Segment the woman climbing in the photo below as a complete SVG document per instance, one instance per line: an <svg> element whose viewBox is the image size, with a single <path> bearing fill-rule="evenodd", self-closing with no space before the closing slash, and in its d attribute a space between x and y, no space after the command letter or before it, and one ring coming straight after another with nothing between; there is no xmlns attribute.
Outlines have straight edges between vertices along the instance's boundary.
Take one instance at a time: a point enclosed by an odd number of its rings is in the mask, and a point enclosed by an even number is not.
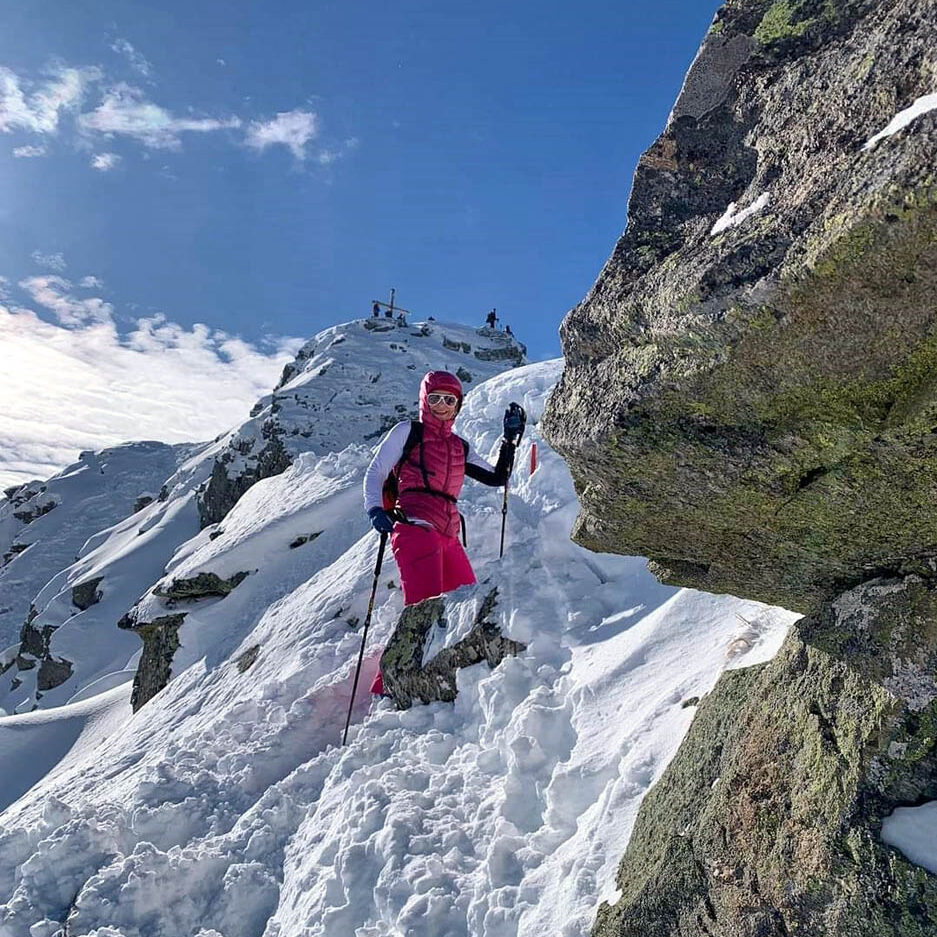
<svg viewBox="0 0 937 937"><path fill-rule="evenodd" d="M448 371L430 371L422 380L419 399L420 421L400 422L385 435L366 473L364 483L365 508L376 531L391 534L391 546L398 567L405 606L410 605L475 582L474 573L459 537L461 520L456 503L466 476L492 487L506 485L512 469L516 442L524 429L524 410L515 403L505 413L503 438L495 468L479 457L467 442L452 432L453 423L462 405L463 392L460 381ZM382 683L379 672L370 692L381 693ZM384 500L388 487L392 496Z"/></svg>

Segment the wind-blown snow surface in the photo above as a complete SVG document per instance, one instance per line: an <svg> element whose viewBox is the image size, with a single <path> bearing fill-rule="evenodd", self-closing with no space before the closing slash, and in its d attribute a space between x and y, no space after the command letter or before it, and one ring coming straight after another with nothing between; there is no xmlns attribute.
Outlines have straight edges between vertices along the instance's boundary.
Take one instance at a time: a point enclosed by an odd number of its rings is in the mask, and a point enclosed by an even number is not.
<svg viewBox="0 0 937 937"><path fill-rule="evenodd" d="M33 726L28 715L0 719L0 758L4 764L52 733L55 720L70 720L75 742L50 773L7 809L0 825L0 937L60 936L67 916L69 937L314 937L587 935L600 899L614 895L614 874L642 798L678 747L694 713L681 702L709 691L724 668L762 661L773 655L794 615L756 603L662 587L632 558L590 554L568 541L577 503L565 463L540 439L535 422L562 365L557 361L516 369L487 381L468 395L458 428L482 454L496 452L501 415L509 400L521 401L532 417L527 436L539 444L540 468L529 478L524 444L512 484L505 557L498 562L501 492L468 483L463 495L471 555L480 583L448 597L450 629L434 638L434 649L457 640L490 588L499 588L498 617L506 634L528 644L527 652L491 670L484 664L460 672L458 700L400 711L359 694L348 747L338 748L362 633L348 624L365 613L378 540L363 523L358 489L369 452L358 446L292 467L292 476L263 480L244 496L224 523L227 542L195 539L173 562L254 571L227 597L189 612L176 679L133 717L119 689L42 715L48 721ZM392 563L383 570L365 658L365 687L402 606ZM321 530L320 537L292 551L284 540ZM259 656L243 674L236 662L254 646ZM321 551L305 569L299 560L304 549ZM80 721L96 719L82 738Z"/></svg>

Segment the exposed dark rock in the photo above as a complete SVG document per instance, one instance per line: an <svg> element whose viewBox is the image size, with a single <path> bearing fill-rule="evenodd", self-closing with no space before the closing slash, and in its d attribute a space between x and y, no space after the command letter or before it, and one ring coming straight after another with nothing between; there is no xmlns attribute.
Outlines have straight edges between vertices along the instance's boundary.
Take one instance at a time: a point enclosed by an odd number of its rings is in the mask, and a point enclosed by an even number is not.
<svg viewBox="0 0 937 937"><path fill-rule="evenodd" d="M432 627L446 627L444 601L440 598L430 599L404 608L394 632L383 653L381 664L385 693L391 696L399 709L409 708L414 702L451 701L456 698L456 673L459 669L485 661L494 668L507 656L520 654L527 646L503 637L498 625L488 620L497 603L497 589L491 589L478 612L471 632L455 645L434 656L424 667L422 661L427 636Z"/></svg>
<svg viewBox="0 0 937 937"><path fill-rule="evenodd" d="M485 361L508 361L512 362L514 366L520 366L523 362L526 351L526 346L518 344L511 343L499 348L484 348L475 350L474 355L477 359Z"/></svg>
<svg viewBox="0 0 937 937"><path fill-rule="evenodd" d="M41 662L37 677L37 691L44 692L53 689L67 681L71 677L73 670L72 663L64 659L46 658Z"/></svg>
<svg viewBox="0 0 937 937"><path fill-rule="evenodd" d="M236 662L239 672L244 673L255 663L259 655L260 649L260 645L254 645L248 649L238 658Z"/></svg>
<svg viewBox="0 0 937 937"><path fill-rule="evenodd" d="M2 560L0 560L0 566L6 565L16 557L27 550L31 544L25 544L13 543L3 555Z"/></svg>
<svg viewBox="0 0 937 937"><path fill-rule="evenodd" d="M456 371L456 377L463 383L471 383L473 378L470 372L460 366Z"/></svg>
<svg viewBox="0 0 937 937"><path fill-rule="evenodd" d="M39 612L31 605L29 612L20 633L20 640L19 655L27 654L39 659L47 657L49 653L49 639L56 629L54 626L44 625L37 622Z"/></svg>
<svg viewBox="0 0 937 937"><path fill-rule="evenodd" d="M263 431L264 443L255 453L253 441L243 440L240 446L236 443L215 461L210 478L198 497L198 508L202 528L221 521L243 494L259 480L280 474L290 466L291 459L282 442L279 426L274 417L264 423ZM249 456L249 467L233 476L229 475L228 466L239 456Z"/></svg>
<svg viewBox="0 0 937 937"><path fill-rule="evenodd" d="M392 331L397 328L395 320L382 317L376 318L365 319L362 324L366 330L377 332L383 332Z"/></svg>
<svg viewBox="0 0 937 937"><path fill-rule="evenodd" d="M159 617L151 622L136 623L131 613L125 616L118 622L118 627L136 632L141 637L144 647L134 680L131 700L133 711L137 711L168 684L171 674L172 659L179 646L178 631L186 616L184 612Z"/></svg>
<svg viewBox="0 0 937 937"><path fill-rule="evenodd" d="M311 543L321 535L322 531L318 531L308 535L299 536L289 544L290 548L293 549L303 545L307 543Z"/></svg>
<svg viewBox="0 0 937 937"><path fill-rule="evenodd" d="M30 524L37 519L52 511L58 505L55 500L50 499L36 504L29 504L24 508L13 512L14 517L26 524Z"/></svg>
<svg viewBox="0 0 937 937"><path fill-rule="evenodd" d="M470 343L450 339L444 336L442 342L444 348L455 351L467 354L471 354L472 348Z"/></svg>
<svg viewBox="0 0 937 937"><path fill-rule="evenodd" d="M377 429L368 433L362 435L365 440L377 438L382 436L399 422L407 420L415 420L419 419L419 414L418 409L412 408L408 408L402 405L395 406L395 414L391 415L387 414L382 414L380 418L380 423Z"/></svg>
<svg viewBox="0 0 937 937"><path fill-rule="evenodd" d="M869 581L839 596L821 612L798 623L779 654L767 665L727 672L701 704L687 738L662 778L646 797L619 872L622 900L599 910L595 937L678 935L682 937L815 934L872 937L887 934L920 937L937 932L937 877L914 865L881 840L881 821L896 808L937 799L937 564L928 565L927 575Z"/></svg>
<svg viewBox="0 0 937 937"><path fill-rule="evenodd" d="M134 502L131 513L136 513L148 505L152 503L154 499L152 495L146 494L141 494Z"/></svg>
<svg viewBox="0 0 937 937"><path fill-rule="evenodd" d="M228 579L222 579L217 574L209 572L200 573L193 577L186 579L174 579L165 587L157 586L152 592L159 597L171 600L197 600L210 597L225 597L250 574L241 570Z"/></svg>
<svg viewBox="0 0 937 937"><path fill-rule="evenodd" d="M72 588L72 604L82 610L86 610L96 604L101 600L102 596L98 588L104 577L98 577L79 584Z"/></svg>

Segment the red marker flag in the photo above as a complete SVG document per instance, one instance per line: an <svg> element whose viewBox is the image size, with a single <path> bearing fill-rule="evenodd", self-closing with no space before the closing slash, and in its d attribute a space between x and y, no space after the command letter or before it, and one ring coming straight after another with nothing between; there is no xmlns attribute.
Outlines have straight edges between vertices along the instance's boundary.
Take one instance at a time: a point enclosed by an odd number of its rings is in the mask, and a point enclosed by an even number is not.
<svg viewBox="0 0 937 937"><path fill-rule="evenodd" d="M530 448L530 467L529 472L531 476L536 471L537 465L537 444L533 441Z"/></svg>

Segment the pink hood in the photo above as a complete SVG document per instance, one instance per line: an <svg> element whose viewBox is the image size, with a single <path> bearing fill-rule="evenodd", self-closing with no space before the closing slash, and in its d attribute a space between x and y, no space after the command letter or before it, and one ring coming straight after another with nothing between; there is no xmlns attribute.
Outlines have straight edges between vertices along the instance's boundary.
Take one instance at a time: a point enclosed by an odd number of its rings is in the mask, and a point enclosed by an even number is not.
<svg viewBox="0 0 937 937"><path fill-rule="evenodd" d="M455 375L445 371L431 371L426 374L421 382L419 402L420 421L426 426L443 435L448 435L451 431L454 420L442 421L434 416L427 402L427 395L431 392L446 392L456 394L459 398L456 412L457 416L462 404L463 392L461 383Z"/></svg>

